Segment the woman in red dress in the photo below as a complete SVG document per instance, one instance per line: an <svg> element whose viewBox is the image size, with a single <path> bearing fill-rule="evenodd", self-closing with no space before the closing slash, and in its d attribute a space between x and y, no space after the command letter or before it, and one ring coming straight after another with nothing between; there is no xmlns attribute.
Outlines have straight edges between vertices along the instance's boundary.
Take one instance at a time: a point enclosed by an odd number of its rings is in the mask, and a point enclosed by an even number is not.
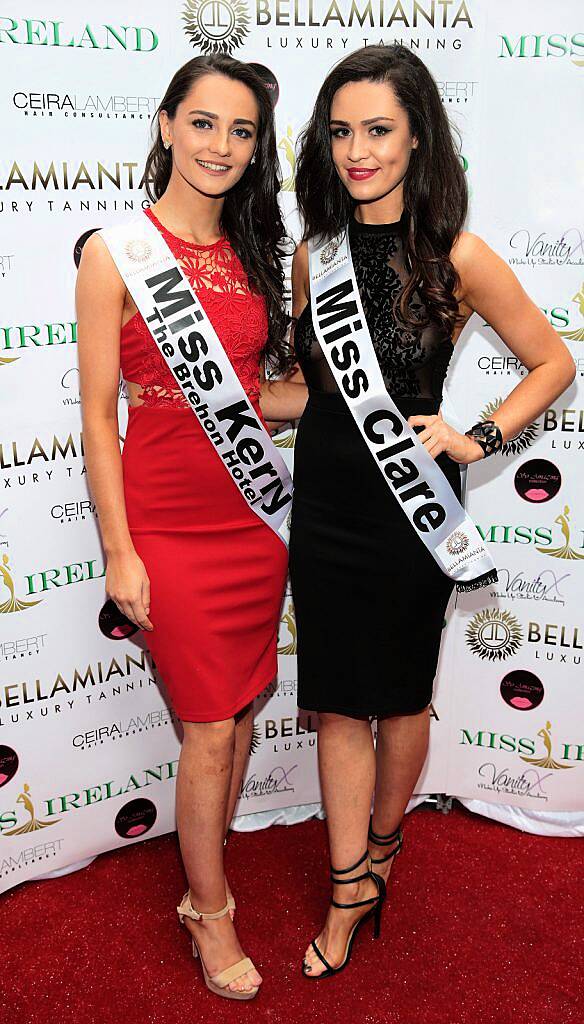
<svg viewBox="0 0 584 1024"><path fill-rule="evenodd" d="M275 676L277 631L287 568L286 548L272 530L248 507L164 362L102 239L96 234L85 245L78 278L79 349L86 458L107 560L106 589L121 611L142 628L184 732L177 781L177 825L189 889L178 911L193 937L193 953L200 953L206 983L215 993L232 998L253 998L262 979L239 945L232 918L234 904L223 871L223 843L233 814L251 738L253 700ZM272 109L267 89L249 66L222 56L193 59L176 73L159 107L155 143L146 164L154 207L145 212L169 246L199 298L254 408L259 412L261 360L266 356L283 368L286 358L281 249L284 231L277 204L278 174ZM306 400L303 385L285 382L263 388L262 406L267 418L298 417ZM122 457L118 445L117 399L120 368L127 385L130 405L128 429Z"/></svg>

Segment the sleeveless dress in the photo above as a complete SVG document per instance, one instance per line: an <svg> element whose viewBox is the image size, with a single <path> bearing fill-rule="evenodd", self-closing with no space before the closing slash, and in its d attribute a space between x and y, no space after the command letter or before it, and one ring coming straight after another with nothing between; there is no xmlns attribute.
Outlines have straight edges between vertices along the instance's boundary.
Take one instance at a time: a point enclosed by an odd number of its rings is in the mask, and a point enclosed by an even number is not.
<svg viewBox="0 0 584 1024"><path fill-rule="evenodd" d="M295 351L309 388L309 399L298 429L295 450L295 480L290 543L290 571L297 626L298 662L298 703L302 708L357 717L405 714L419 712L431 702L445 610L454 584L442 573L386 485L336 384L316 338L309 303L298 319L294 335ZM396 317L392 306L406 278L403 248L404 224L364 225L352 220L348 229L357 282L372 340L387 390L404 416L437 413L453 344L432 323L424 331L407 329ZM436 460L460 499L459 466L442 453ZM423 311L418 299L413 308Z"/></svg>
<svg viewBox="0 0 584 1024"><path fill-rule="evenodd" d="M123 379L140 385L142 405L131 407L122 458L125 500L131 538L150 578L152 632L143 632L177 716L186 721L220 721L231 717L257 696L275 676L277 669L277 633L287 569L287 553L281 541L248 507L168 369L139 312L122 327L120 360ZM197 294L255 410L259 413L259 364L268 329L264 298L251 292L244 269L226 238L208 246L195 245L173 236L149 209L146 213L164 237Z"/></svg>

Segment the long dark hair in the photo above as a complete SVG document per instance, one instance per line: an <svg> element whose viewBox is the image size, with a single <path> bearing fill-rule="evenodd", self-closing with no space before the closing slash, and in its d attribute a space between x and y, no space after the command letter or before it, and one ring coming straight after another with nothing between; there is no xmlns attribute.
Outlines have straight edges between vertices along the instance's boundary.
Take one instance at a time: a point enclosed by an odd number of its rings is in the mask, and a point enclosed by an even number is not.
<svg viewBox="0 0 584 1024"><path fill-rule="evenodd" d="M304 219L304 237L333 236L344 228L352 215L356 204L340 180L332 160L329 122L331 105L336 92L347 83L364 80L389 83L407 114L411 133L419 139L417 149L413 149L403 185L405 221L404 255L409 276L398 299L397 308L402 320L409 326L422 327L435 320L449 337L458 320L458 307L454 294L459 279L450 259L450 251L462 228L467 213L468 195L464 171L434 79L423 62L403 45L365 47L346 57L329 73L320 90L312 116L300 137L300 152L296 175L296 191L299 209ZM416 291L426 307L427 316L423 320L410 309L410 303Z"/></svg>
<svg viewBox="0 0 584 1024"><path fill-rule="evenodd" d="M198 79L209 74L222 75L246 85L253 92L258 108L258 131L254 162L249 164L239 181L225 196L221 219L221 228L240 260L253 289L263 296L266 302L269 327L265 353L271 365L282 371L290 367L291 357L285 338L288 320L284 304L284 275L282 259L285 254L286 235L277 199L281 181L276 145L273 109L267 88L250 65L221 54L193 58L175 73L152 120L153 145L147 157L145 169L146 191L153 202L160 198L167 188L172 172L172 150L164 149L159 123L159 113L164 110L171 120L175 117L177 108Z"/></svg>

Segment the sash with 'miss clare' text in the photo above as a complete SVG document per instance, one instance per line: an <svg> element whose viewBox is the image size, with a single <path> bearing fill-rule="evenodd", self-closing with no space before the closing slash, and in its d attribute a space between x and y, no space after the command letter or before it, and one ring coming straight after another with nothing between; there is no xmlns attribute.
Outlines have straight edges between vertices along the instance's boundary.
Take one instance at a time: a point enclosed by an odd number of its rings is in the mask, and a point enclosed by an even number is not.
<svg viewBox="0 0 584 1024"><path fill-rule="evenodd" d="M421 442L388 393L383 380L364 313L353 266L347 230L333 239L309 242L311 305L314 328L322 350L337 384L384 480L415 531L444 573L456 582L458 590L471 590L486 586L497 580L497 574L492 558L474 524L461 505L441 470Z"/></svg>

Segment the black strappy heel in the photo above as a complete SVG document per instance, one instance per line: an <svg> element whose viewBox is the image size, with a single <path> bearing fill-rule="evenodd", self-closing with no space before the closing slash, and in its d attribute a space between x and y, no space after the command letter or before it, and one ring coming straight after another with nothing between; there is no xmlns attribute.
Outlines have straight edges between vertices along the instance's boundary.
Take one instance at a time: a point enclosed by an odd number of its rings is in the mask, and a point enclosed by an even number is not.
<svg viewBox="0 0 584 1024"><path fill-rule="evenodd" d="M373 858L369 856L370 865L382 864L395 858L402 848L403 844L403 832L400 824L392 833L385 835L378 834L373 831L371 816L368 837L369 840L376 845L384 847L392 847L390 851L384 856L379 858Z"/></svg>
<svg viewBox="0 0 584 1024"><path fill-rule="evenodd" d="M338 902L333 899L330 905L340 909L350 909L370 905L370 909L356 922L348 936L344 959L338 967L334 967L329 964L313 940L311 945L318 958L325 967L325 971L317 975L313 975L306 969L307 965L303 961L302 970L304 976L313 980L329 977L340 972L350 961L353 942L358 931L364 923L372 917L374 922L373 937L378 938L380 934L381 922L381 913L386 893L385 881L369 869L357 876L350 878L340 878L336 876L349 874L365 863L369 864L369 858L367 850L360 859L351 867L337 870L331 866L330 878L333 884L352 884L372 877L377 887L377 895L364 900L347 904Z"/></svg>

